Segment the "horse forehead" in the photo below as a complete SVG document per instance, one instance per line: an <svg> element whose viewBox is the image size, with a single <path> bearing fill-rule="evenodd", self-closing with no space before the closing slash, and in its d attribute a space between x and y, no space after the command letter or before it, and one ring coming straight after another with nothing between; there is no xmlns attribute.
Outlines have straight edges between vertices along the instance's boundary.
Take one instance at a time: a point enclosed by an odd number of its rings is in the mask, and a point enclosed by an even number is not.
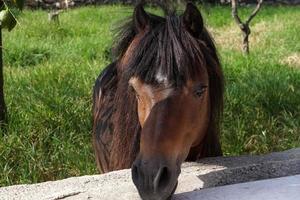
<svg viewBox="0 0 300 200"><path fill-rule="evenodd" d="M135 89L136 90L141 92L145 94L151 98L157 101L159 101L167 98L173 93L174 89L175 88L170 87L166 87L168 86L164 84L165 82L159 86L159 87L149 84L143 82L140 78L136 77L132 77L129 81L129 82Z"/></svg>

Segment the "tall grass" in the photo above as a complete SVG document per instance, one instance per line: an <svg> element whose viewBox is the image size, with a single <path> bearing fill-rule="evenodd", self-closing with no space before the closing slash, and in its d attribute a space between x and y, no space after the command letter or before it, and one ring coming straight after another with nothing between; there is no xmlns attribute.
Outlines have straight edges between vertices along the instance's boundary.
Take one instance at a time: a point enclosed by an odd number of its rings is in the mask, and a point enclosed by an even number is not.
<svg viewBox="0 0 300 200"><path fill-rule="evenodd" d="M60 179L66 177L97 173L91 145L91 94L94 81L100 72L110 61L110 48L112 44L112 27L121 19L132 14L132 10L128 7L116 6L105 6L101 7L89 7L71 10L60 14L60 27L47 22L47 13L43 11L25 11L20 20L20 25L11 33L4 33L5 87L6 100L9 113L9 123L6 131L0 132L0 186L6 185L37 182ZM290 66L281 62L289 55L300 52L300 31L298 7L264 7L253 23L254 31L252 36L255 40L250 45L251 56L246 57L239 52L239 42L228 43L233 36L239 37L239 31L231 35L227 33L229 29L234 29L235 25L230 16L230 9L225 7L206 7L203 12L207 24L214 34L222 61L226 80L225 108L222 127L222 144L225 155L236 155L250 153L258 154L273 151L278 151L300 146L300 71L299 66ZM246 8L241 10L244 17L251 10ZM262 29L254 30L265 24L269 25Z"/></svg>

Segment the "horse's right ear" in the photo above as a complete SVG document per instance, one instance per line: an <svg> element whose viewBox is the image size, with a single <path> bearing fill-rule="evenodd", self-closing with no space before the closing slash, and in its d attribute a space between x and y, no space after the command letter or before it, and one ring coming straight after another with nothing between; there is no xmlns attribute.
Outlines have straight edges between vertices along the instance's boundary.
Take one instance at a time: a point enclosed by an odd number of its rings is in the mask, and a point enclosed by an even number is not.
<svg viewBox="0 0 300 200"><path fill-rule="evenodd" d="M142 4L138 4L135 8L134 13L134 21L135 27L138 32L144 31L145 29L149 24L150 19L149 16L144 9Z"/></svg>
<svg viewBox="0 0 300 200"><path fill-rule="evenodd" d="M198 37L201 33L203 29L203 19L200 12L196 6L193 4L194 3L188 2L186 6L186 9L182 17L182 20L185 27L194 37Z"/></svg>

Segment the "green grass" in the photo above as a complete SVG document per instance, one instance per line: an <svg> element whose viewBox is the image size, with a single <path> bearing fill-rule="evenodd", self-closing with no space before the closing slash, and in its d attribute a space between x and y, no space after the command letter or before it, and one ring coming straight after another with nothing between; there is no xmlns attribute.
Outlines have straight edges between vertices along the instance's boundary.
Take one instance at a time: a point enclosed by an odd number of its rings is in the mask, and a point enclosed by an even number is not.
<svg viewBox="0 0 300 200"><path fill-rule="evenodd" d="M91 145L91 94L94 81L100 72L110 61L109 49L112 43L112 28L120 19L130 15L132 10L127 7L113 6L91 7L75 9L60 14L60 26L50 25L47 20L47 13L42 11L25 11L19 20L20 25L10 33L4 32L5 87L6 101L9 113L9 124L6 132L0 133L0 186L15 184L39 182L60 179L71 176L76 176L97 173ZM300 42L299 7L265 7L253 21L253 27L259 27L263 23L270 24L260 36L251 35L251 37L263 38L262 42L253 43L250 49L251 55L247 57L243 56L240 51L230 49L226 43L226 35L228 28L237 26L232 22L229 8L223 7L204 7L203 12L207 24L221 36L225 34L225 40L217 40L226 79L225 110L222 127L222 144L225 155L256 154L278 151L300 146L300 69L295 66L288 66L282 63L283 59L291 54L300 52ZM250 9L242 9L242 15L246 16ZM238 46L241 44L237 43L229 45Z"/></svg>

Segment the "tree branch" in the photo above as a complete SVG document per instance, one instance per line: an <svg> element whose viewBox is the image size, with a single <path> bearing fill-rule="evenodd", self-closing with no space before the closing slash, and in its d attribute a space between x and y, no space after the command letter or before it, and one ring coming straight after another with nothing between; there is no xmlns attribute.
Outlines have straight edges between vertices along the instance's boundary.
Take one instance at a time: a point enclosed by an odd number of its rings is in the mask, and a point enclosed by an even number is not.
<svg viewBox="0 0 300 200"><path fill-rule="evenodd" d="M259 11L263 2L263 0L258 0L257 6L256 7L245 23L246 24L248 25L251 21L256 15Z"/></svg>
<svg viewBox="0 0 300 200"><path fill-rule="evenodd" d="M263 0L257 0L258 2L257 6L256 7L251 14L248 19L244 22L242 22L242 21L238 15L238 0L231 0L232 8L232 16L237 24L241 30L243 34L243 52L247 54L249 54L249 35L251 34L251 30L250 29L249 24L251 21L256 15L260 9L262 4Z"/></svg>
<svg viewBox="0 0 300 200"><path fill-rule="evenodd" d="M232 6L232 16L239 27L242 28L244 26L239 16L238 15L237 4L237 0L231 0Z"/></svg>

